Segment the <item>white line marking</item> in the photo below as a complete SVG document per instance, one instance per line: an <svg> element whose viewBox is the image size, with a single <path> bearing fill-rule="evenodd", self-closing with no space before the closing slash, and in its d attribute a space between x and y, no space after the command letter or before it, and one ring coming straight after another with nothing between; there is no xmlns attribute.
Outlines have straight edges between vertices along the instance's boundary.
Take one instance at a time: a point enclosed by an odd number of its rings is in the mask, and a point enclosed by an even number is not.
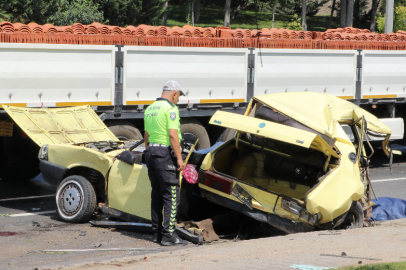
<svg viewBox="0 0 406 270"><path fill-rule="evenodd" d="M371 182L384 182L393 181L406 180L406 178L394 178L392 179L387 179L375 180L371 180Z"/></svg>
<svg viewBox="0 0 406 270"><path fill-rule="evenodd" d="M54 211L50 211L36 212L30 213L14 214L8 216L10 217L20 217L27 216L38 215L47 214L56 213L56 210L52 210Z"/></svg>

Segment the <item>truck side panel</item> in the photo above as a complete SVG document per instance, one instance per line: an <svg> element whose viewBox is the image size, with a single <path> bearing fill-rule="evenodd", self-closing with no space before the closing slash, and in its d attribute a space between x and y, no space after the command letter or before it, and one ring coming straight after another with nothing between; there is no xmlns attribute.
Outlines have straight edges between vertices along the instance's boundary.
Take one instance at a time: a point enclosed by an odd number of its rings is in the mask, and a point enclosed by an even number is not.
<svg viewBox="0 0 406 270"><path fill-rule="evenodd" d="M124 87L125 91L124 96L124 105L151 104L162 92L162 87L168 80L176 80L181 84L183 91L187 94L187 99L181 100L180 104L189 102L194 104L205 103L246 102L247 76L247 49L187 48L165 47L150 47L128 46L123 48L124 53Z"/></svg>
<svg viewBox="0 0 406 270"><path fill-rule="evenodd" d="M13 44L0 44L0 103L20 106L37 107L71 106L88 104L93 105L112 105L114 90L114 71L115 63L114 46L78 45Z"/></svg>
<svg viewBox="0 0 406 270"><path fill-rule="evenodd" d="M362 86L362 95L364 99L379 98L389 98L406 97L406 51L371 51L362 51L363 59Z"/></svg>
<svg viewBox="0 0 406 270"><path fill-rule="evenodd" d="M256 77L254 95L259 95L282 92L301 92L305 91L327 93L347 99L353 99L355 95L356 67L356 51L334 50L310 50L268 49L261 49L261 51L256 51L255 72Z"/></svg>

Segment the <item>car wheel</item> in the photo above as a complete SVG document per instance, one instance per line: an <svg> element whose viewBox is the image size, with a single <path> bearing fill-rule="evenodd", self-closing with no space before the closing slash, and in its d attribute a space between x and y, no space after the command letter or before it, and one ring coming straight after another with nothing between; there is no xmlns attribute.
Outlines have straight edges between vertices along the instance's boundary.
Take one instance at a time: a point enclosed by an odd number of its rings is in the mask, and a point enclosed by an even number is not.
<svg viewBox="0 0 406 270"><path fill-rule="evenodd" d="M75 223L86 222L90 219L95 210L97 202L96 201L96 195L92 185L88 180L81 176L77 175L73 175L66 178L62 181L57 190L56 197L57 211L61 219L67 222Z"/></svg>
<svg viewBox="0 0 406 270"><path fill-rule="evenodd" d="M118 139L122 141L137 140L137 141L143 139L143 137L141 133L134 125L129 122L125 121L118 121L114 122L111 122L108 126L111 131Z"/></svg>
<svg viewBox="0 0 406 270"><path fill-rule="evenodd" d="M194 144L198 137L199 141L195 148L197 150L201 149L210 148L210 142L208 134L206 130L199 121L198 121L194 119L188 119L184 120L181 120L181 123L180 130L182 134L182 138L183 138L186 144L186 149L190 149Z"/></svg>
<svg viewBox="0 0 406 270"><path fill-rule="evenodd" d="M347 214L343 222L340 226L340 229L345 229L362 228L364 223L364 213L361 205L359 201L355 202L354 202L352 206L347 213Z"/></svg>

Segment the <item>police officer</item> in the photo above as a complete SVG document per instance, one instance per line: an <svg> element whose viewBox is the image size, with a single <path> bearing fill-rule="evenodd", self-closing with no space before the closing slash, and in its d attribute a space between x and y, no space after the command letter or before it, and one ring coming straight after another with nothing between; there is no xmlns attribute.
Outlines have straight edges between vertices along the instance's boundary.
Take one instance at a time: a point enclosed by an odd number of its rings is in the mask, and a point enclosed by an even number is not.
<svg viewBox="0 0 406 270"><path fill-rule="evenodd" d="M171 80L164 85L162 96L147 108L144 115L145 130L146 162L148 169L148 173L151 183L152 188L151 197L151 210L152 228L156 233L156 237L155 241L165 246L172 245L186 245L188 242L181 239L175 234L175 219L180 200L179 187L179 172L184 169L185 165L181 155L180 144L182 137L180 131L180 119L177 104L181 95L184 96L180 86L176 81Z"/></svg>

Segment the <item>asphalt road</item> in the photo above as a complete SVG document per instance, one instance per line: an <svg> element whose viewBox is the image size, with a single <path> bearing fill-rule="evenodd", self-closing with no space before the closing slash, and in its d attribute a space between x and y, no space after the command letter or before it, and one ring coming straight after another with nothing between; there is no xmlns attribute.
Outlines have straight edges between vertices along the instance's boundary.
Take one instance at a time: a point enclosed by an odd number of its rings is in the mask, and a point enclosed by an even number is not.
<svg viewBox="0 0 406 270"><path fill-rule="evenodd" d="M68 224L60 221L55 211L56 206L54 197L55 189L44 182L40 177L26 182L7 182L0 179L0 232L17 232L17 237L13 236L3 237L0 233L0 269L31 269L38 266L40 270L44 267L52 268L70 265L74 263L85 262L93 263L104 259L117 258L133 255L147 254L152 257L154 252L162 252L162 247L151 242L152 235L134 232L116 231L92 227L88 224ZM406 200L406 152L406 147L395 147L403 151L404 156L395 156L393 164L393 174L390 175L389 160L378 150L370 165L370 174L375 192L378 197L387 197L400 198ZM95 249L96 244L105 248L140 247L148 247L157 250L151 251L116 251L108 252L92 251L86 254L57 252L45 253L33 253L33 251L47 249L78 249L82 248ZM272 231L265 236L272 236L281 235L281 231ZM87 231L85 238L78 235L82 231Z"/></svg>
<svg viewBox="0 0 406 270"><path fill-rule="evenodd" d="M406 146L394 145L393 147L394 149L402 151L403 156L397 156L395 155L393 159L392 173L391 175L389 164L389 160L382 152L378 150L376 154L372 158L370 166L370 173L372 185L377 197L385 197L398 198L406 200Z"/></svg>

